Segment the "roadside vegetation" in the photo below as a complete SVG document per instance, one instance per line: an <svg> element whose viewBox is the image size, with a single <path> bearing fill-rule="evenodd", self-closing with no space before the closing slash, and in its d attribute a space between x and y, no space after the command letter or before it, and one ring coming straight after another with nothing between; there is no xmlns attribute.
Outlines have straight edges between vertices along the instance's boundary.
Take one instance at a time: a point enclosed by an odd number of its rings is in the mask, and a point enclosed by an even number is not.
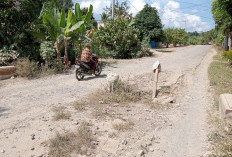
<svg viewBox="0 0 232 157"><path fill-rule="evenodd" d="M67 110L66 112L65 107L61 106L59 107L55 107L52 109L54 113L53 119L56 121L64 119L68 119L72 116L71 115Z"/></svg>
<svg viewBox="0 0 232 157"><path fill-rule="evenodd" d="M215 103L210 114L210 123L211 123L215 126L215 130L210 133L208 137L213 146L213 151L210 157L231 157L232 155L232 125L223 120L218 117L219 102L219 98L220 94L227 93L232 93L232 67L230 63L228 65L228 58L224 56L222 51L221 50L220 52L221 48L218 49L219 53L214 57L214 61L210 64L209 71L210 85L214 87L213 88Z"/></svg>
<svg viewBox="0 0 232 157"><path fill-rule="evenodd" d="M129 6L126 1L120 3L116 0L115 11L115 16L114 21L111 17L111 13L112 7L106 7L101 15L102 20L104 27L97 28L97 23L93 16L93 8L91 4L88 8L83 8L77 3L74 5L71 0L48 0L34 1L30 0L21 2L17 8L14 0L3 1L3 7L0 16L0 66L11 65L15 65L18 70L17 75L30 78L44 76L52 74L62 73L74 63L76 58L80 57L81 52L85 46L85 42L89 42L92 46L92 51L102 58L107 58L126 59L149 56L153 54L150 50L150 41L163 42L168 47L171 43L175 46L180 46L192 44L208 44L212 39L208 38L205 40L206 33L201 33L201 37L195 36L192 37L191 33L187 33L186 30L173 28L164 29L156 8L147 5L133 18L129 11ZM16 19L24 19L25 23ZM70 11L72 7L75 11Z"/></svg>
<svg viewBox="0 0 232 157"><path fill-rule="evenodd" d="M54 157L68 157L72 154L74 153L84 155L90 155L92 150L93 149L94 149L93 141L95 141L95 138L94 138L90 129L88 123L82 123L79 127L76 132L71 132L64 134L57 133L54 138L50 139L48 143L49 143L50 147L49 148L49 156Z"/></svg>
<svg viewBox="0 0 232 157"><path fill-rule="evenodd" d="M218 112L219 108L219 98L220 94L228 93L232 94L232 64L231 66L232 60L232 50L228 51L223 51L228 49L226 42L223 47L222 44L224 42L225 38L228 34L228 30L231 30L232 26L232 13L231 9L232 1L214 0L212 3L212 11L214 19L216 24L215 31L217 34L217 36L213 38L216 43L216 49L219 53L214 57L214 61L211 64L209 68L209 73L210 83L213 87L214 91L213 90L215 101L215 103L212 110L209 115L210 119L210 123L214 125L215 130L209 135L209 141L211 141L213 147L213 151L210 157L232 157L232 127L231 123L227 120L223 120L219 118Z"/></svg>

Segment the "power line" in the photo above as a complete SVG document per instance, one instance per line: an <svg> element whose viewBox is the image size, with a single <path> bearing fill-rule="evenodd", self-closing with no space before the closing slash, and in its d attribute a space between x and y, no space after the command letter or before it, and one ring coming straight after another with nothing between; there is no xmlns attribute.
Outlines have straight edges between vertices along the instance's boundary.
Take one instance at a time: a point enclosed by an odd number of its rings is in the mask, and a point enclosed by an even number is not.
<svg viewBox="0 0 232 157"><path fill-rule="evenodd" d="M130 1L131 0L126 1L129 2L131 5L132 6L139 12L140 11L136 8L134 6Z"/></svg>

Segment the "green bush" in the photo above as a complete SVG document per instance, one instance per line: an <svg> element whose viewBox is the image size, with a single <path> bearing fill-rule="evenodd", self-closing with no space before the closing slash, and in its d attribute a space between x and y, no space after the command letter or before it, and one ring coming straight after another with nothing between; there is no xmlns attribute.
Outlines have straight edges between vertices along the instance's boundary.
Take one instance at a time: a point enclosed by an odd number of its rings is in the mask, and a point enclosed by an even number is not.
<svg viewBox="0 0 232 157"><path fill-rule="evenodd" d="M55 55L55 50L54 45L52 41L45 41L41 43L40 48L40 54L42 58L46 61L49 61L51 60L55 57L56 53Z"/></svg>
<svg viewBox="0 0 232 157"><path fill-rule="evenodd" d="M148 37L146 37L142 40L141 45L141 50L139 55L138 53L138 57L141 57L152 56L153 53L150 51L150 46L149 41L150 43L150 38Z"/></svg>
<svg viewBox="0 0 232 157"><path fill-rule="evenodd" d="M56 59L52 60L48 63L44 65L41 65L40 70L40 75L44 76L54 74L62 73L65 69L65 67L61 60L57 60Z"/></svg>
<svg viewBox="0 0 232 157"><path fill-rule="evenodd" d="M18 76L30 78L38 76L39 72L38 67L36 63L36 62L28 60L30 59L28 58L23 58L25 59L18 60L16 64L16 73Z"/></svg>
<svg viewBox="0 0 232 157"><path fill-rule="evenodd" d="M139 52L141 49L139 38L139 30L129 26L129 21L126 19L121 18L114 21L111 20L106 23L104 27L100 27L93 36L93 38L91 44L94 51L96 53L102 57L109 57L125 59L136 57Z"/></svg>
<svg viewBox="0 0 232 157"><path fill-rule="evenodd" d="M232 64L232 50L228 51L224 51L223 56L227 59L228 59L230 64Z"/></svg>
<svg viewBox="0 0 232 157"><path fill-rule="evenodd" d="M15 61L19 55L19 53L17 51L8 49L5 47L4 48L0 50L0 65L8 65Z"/></svg>

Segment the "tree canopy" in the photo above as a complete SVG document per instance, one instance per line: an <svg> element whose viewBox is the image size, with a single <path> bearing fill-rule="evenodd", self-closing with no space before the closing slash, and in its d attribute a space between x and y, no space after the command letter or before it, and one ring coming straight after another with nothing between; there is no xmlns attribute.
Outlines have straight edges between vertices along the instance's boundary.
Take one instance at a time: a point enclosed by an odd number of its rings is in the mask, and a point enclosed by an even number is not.
<svg viewBox="0 0 232 157"><path fill-rule="evenodd" d="M162 28L163 26L161 22L160 18L156 9L152 7L147 4L146 4L142 10L136 15L134 23L134 26L139 29L141 34L140 35L140 39L141 41L144 37L148 37L151 39L149 40L159 41L163 41L164 35Z"/></svg>
<svg viewBox="0 0 232 157"><path fill-rule="evenodd" d="M187 32L183 29L167 28L169 29L165 29L164 32L165 37L164 42L165 44L166 42L166 47L167 47L172 43L175 47L177 43L178 44L187 44L187 43L189 36Z"/></svg>
<svg viewBox="0 0 232 157"><path fill-rule="evenodd" d="M232 29L232 1L230 0L216 0L212 2L212 11L213 15L216 25L216 29L218 29L220 31L225 31L227 29Z"/></svg>
<svg viewBox="0 0 232 157"><path fill-rule="evenodd" d="M129 13L129 7L127 3L127 1L124 1L120 4L118 0L116 0L115 6L114 9L114 16L117 18L126 17L130 19L132 18L132 14ZM112 6L108 7L106 5L106 8L104 8L104 12L102 14L103 16L101 17L105 17L103 19L107 17L107 18L112 16Z"/></svg>
<svg viewBox="0 0 232 157"><path fill-rule="evenodd" d="M50 3L50 7L63 8L68 8L72 7L72 0L23 0L19 1L11 0L1 0L0 3L0 49L4 47L7 49L12 49L18 51L20 55L24 57L29 56L34 59L38 60L39 56L39 50L40 42L34 38L31 34L26 30L35 28L37 24L41 23L42 19L38 19L41 10L44 2Z"/></svg>

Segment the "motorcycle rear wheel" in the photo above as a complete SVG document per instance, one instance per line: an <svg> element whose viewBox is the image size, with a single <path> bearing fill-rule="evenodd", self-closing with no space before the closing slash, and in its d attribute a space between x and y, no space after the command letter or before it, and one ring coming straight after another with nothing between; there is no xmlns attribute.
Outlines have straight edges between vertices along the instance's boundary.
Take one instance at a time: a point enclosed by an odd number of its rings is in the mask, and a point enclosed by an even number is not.
<svg viewBox="0 0 232 157"><path fill-rule="evenodd" d="M81 71L77 70L76 69L75 75L77 80L80 81L84 78L84 76Z"/></svg>
<svg viewBox="0 0 232 157"><path fill-rule="evenodd" d="M97 64L95 70L95 76L99 76L101 74L102 70L102 68L100 64Z"/></svg>

